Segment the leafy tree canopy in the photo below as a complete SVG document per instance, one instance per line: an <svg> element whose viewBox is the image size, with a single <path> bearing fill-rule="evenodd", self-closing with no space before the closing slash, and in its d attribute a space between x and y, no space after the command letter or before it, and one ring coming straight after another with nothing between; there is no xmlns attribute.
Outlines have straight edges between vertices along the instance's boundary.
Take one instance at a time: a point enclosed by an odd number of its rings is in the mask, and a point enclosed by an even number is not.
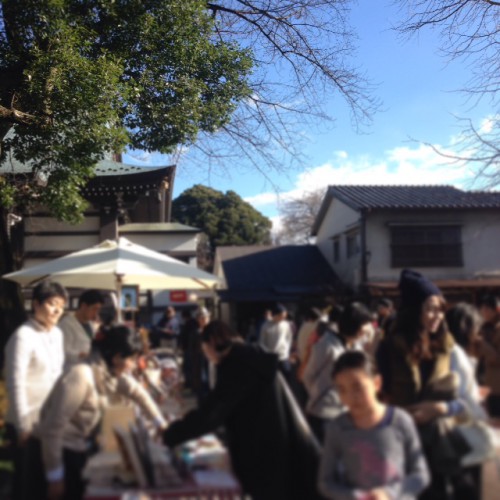
<svg viewBox="0 0 500 500"><path fill-rule="evenodd" d="M208 236L212 252L214 251L216 246L229 245L270 244L270 237L271 221L256 210L233 191L228 191L224 193L202 185L196 185L186 190L175 199L172 204L172 211L173 219L181 223L199 228Z"/></svg>
<svg viewBox="0 0 500 500"><path fill-rule="evenodd" d="M46 187L31 176L16 186L0 177L0 202L7 207L34 200L40 201L61 219L78 220L85 202L79 197L79 189L93 172L93 166L109 151L121 151L126 144L136 149L169 153L178 145L192 145L200 132L212 133L228 122L239 101L249 95L248 77L252 68L251 51L232 41L224 41L215 36L213 16L203 0L115 0L0 0L0 140L0 163L12 158L31 165L38 178L48 179ZM15 133L5 134L12 127Z"/></svg>

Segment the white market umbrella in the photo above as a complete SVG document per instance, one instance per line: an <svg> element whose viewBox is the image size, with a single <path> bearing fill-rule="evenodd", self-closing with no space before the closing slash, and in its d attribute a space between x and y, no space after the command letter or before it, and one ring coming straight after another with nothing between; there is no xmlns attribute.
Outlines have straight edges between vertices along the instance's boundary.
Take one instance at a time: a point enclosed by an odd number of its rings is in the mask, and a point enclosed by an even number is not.
<svg viewBox="0 0 500 500"><path fill-rule="evenodd" d="M138 285L141 289L152 290L189 290L212 289L218 281L217 277L188 264L131 242L121 236L117 241L107 240L93 247L72 253L45 263L3 275L2 278L14 281L23 286L31 286L47 277L67 287L91 288L121 292L121 287L128 285Z"/></svg>

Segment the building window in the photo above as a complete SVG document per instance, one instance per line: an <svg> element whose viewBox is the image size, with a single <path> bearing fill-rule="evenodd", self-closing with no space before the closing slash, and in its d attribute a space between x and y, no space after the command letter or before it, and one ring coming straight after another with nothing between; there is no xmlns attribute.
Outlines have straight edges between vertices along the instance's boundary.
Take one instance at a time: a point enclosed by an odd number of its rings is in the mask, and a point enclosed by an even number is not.
<svg viewBox="0 0 500 500"><path fill-rule="evenodd" d="M461 235L461 227L456 225L439 225L425 226L399 226L391 227L391 267L459 267L463 266L463 261Z"/></svg>
<svg viewBox="0 0 500 500"><path fill-rule="evenodd" d="M335 263L339 262L340 260L340 239L341 238L337 237L333 239L333 259Z"/></svg>
<svg viewBox="0 0 500 500"><path fill-rule="evenodd" d="M346 250L347 258L349 258L360 253L359 237L359 233L360 232L357 231L349 233L346 236Z"/></svg>

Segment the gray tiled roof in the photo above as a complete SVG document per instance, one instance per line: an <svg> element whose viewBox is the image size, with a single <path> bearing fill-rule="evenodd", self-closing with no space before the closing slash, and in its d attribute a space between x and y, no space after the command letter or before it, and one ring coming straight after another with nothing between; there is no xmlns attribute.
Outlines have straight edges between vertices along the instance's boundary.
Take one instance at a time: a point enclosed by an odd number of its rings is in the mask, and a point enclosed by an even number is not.
<svg viewBox="0 0 500 500"><path fill-rule="evenodd" d="M500 208L500 192L463 191L451 186L375 186L365 185L343 186L334 185L329 187L328 194L339 199L355 210L367 208L375 209L408 208L416 209L423 208L442 208L446 209L457 208L463 209L468 208Z"/></svg>
<svg viewBox="0 0 500 500"><path fill-rule="evenodd" d="M313 226L311 234L316 235L320 227L333 198L340 200L348 206L357 211L383 209L403 210L412 209L469 209L473 210L480 209L500 209L500 191L463 191L452 186L442 185L413 185L378 186L370 185L331 185L328 189Z"/></svg>

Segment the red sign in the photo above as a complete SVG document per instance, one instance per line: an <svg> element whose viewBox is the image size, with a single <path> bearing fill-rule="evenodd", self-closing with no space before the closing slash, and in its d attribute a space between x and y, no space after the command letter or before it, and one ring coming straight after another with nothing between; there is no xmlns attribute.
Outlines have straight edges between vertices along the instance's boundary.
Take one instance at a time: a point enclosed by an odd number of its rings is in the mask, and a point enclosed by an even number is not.
<svg viewBox="0 0 500 500"><path fill-rule="evenodd" d="M170 294L170 301L179 303L182 302L186 302L188 297L187 296L187 292L183 290L179 291L171 291Z"/></svg>

